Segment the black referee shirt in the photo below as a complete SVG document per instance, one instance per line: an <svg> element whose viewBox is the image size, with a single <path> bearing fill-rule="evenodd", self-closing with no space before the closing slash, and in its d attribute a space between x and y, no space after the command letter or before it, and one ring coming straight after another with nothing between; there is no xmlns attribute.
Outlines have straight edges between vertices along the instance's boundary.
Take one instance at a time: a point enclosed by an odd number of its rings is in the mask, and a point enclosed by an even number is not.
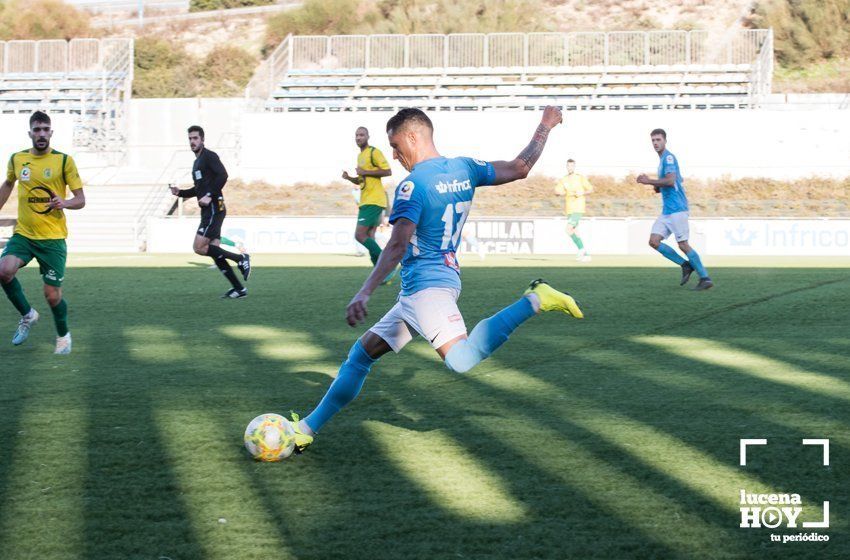
<svg viewBox="0 0 850 560"><path fill-rule="evenodd" d="M193 188L179 191L182 198L196 197L200 199L208 195L214 200L223 201L222 190L226 183L228 175L218 155L211 150L204 148L194 161L192 172L192 176L194 184Z"/></svg>

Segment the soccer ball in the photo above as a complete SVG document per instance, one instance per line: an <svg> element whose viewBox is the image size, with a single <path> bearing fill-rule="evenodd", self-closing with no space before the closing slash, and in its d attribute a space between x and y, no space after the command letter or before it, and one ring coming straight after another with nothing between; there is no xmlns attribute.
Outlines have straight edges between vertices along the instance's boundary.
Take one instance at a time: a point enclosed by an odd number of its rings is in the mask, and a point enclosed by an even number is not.
<svg viewBox="0 0 850 560"><path fill-rule="evenodd" d="M258 461L273 462L280 461L287 458L293 453L295 445L295 433L289 421L279 414L267 413L256 417L248 425L244 434L244 445L252 457Z"/></svg>

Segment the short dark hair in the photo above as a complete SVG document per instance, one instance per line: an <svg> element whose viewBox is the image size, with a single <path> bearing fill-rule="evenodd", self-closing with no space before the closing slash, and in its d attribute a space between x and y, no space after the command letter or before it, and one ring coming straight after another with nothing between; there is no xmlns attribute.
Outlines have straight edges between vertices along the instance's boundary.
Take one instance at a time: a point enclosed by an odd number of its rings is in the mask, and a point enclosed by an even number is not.
<svg viewBox="0 0 850 560"><path fill-rule="evenodd" d="M192 125L187 129L187 133L198 132L200 137L204 140L205 135L204 131L202 127L197 125Z"/></svg>
<svg viewBox="0 0 850 560"><path fill-rule="evenodd" d="M369 131L367 127L363 126L359 126L358 128L357 126L357 130L359 130L361 129L365 131L368 136L369 132Z"/></svg>
<svg viewBox="0 0 850 560"><path fill-rule="evenodd" d="M575 160L571 158L567 160L567 163L575 163Z"/></svg>
<svg viewBox="0 0 850 560"><path fill-rule="evenodd" d="M45 113L41 111L34 111L30 117L29 121L29 125L31 128L33 124L38 123L42 123L50 125L51 121L50 117Z"/></svg>
<svg viewBox="0 0 850 560"><path fill-rule="evenodd" d="M657 129L652 130L651 135L650 133L651 136L660 135L666 140L666 135L667 137L665 130L660 128L655 128Z"/></svg>
<svg viewBox="0 0 850 560"><path fill-rule="evenodd" d="M415 108L404 108L399 111L392 117L388 120L386 128L387 132L400 130L409 123L417 122L424 125L433 132L434 128L431 120L422 110Z"/></svg>

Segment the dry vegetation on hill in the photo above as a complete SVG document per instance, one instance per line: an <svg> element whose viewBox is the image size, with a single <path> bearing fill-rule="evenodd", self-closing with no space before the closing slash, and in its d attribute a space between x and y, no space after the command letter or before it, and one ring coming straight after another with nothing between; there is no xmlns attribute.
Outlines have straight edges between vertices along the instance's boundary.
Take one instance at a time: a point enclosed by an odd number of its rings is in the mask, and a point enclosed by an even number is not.
<svg viewBox="0 0 850 560"><path fill-rule="evenodd" d="M288 34L387 33L430 33L536 31L573 31L647 29L726 29L747 14L749 0L685 0L673 3L655 0L462 0L384 0L377 2L365 2L361 0L306 0L300 9L280 13L269 18L265 50L273 48Z"/></svg>
<svg viewBox="0 0 850 560"><path fill-rule="evenodd" d="M794 181L782 181L759 178L734 179L724 178L706 181L692 179L685 182L693 217L719 216L742 217L749 216L850 217L850 176L842 180L811 177ZM286 185L255 181L230 180L224 190L230 215L246 216L259 215L354 215L356 207L349 183L335 182L325 184L299 183ZM474 212L475 216L557 216L563 214L563 199L553 193L554 178L535 176L509 185L482 189L475 196ZM589 176L595 190L587 199L587 214L591 216L655 216L660 209L660 200L645 187L636 184L633 177ZM16 216L17 200L15 192L0 214L4 216ZM187 200L183 212L190 215L199 213L194 200ZM520 207L517 200L524 201Z"/></svg>
<svg viewBox="0 0 850 560"><path fill-rule="evenodd" d="M497 32L502 31L567 31L645 29L702 29L719 32L735 27L774 28L777 63L776 92L849 92L850 86L850 0L683 0L679 2L660 0L453 0L384 0L377 2L358 0L305 0L301 8L269 17L265 38L264 53L274 48L287 34Z"/></svg>
<svg viewBox="0 0 850 560"><path fill-rule="evenodd" d="M94 33L89 24L89 17L87 13L76 9L61 0L10 0L6 2L0 1L0 40L70 39L76 37L90 37Z"/></svg>
<svg viewBox="0 0 850 560"><path fill-rule="evenodd" d="M736 179L723 178L709 181L687 180L686 187L694 216L816 216L823 217L850 216L850 177L840 180L813 177L794 181L781 181L758 178ZM354 213L355 205L348 183L273 185L263 182L246 182L235 180L229 182L226 188L228 210L234 215L347 215ZM554 195L552 178L536 176L507 186L481 189L475 197L475 214L481 216L562 215L563 199ZM595 216L652 216L658 213L660 201L649 189L636 184L633 177L590 176L595 191L588 199L588 214ZM195 213L197 208L191 203L185 207L188 212ZM516 200L523 200L522 206L517 206Z"/></svg>
<svg viewBox="0 0 850 560"><path fill-rule="evenodd" d="M192 76L201 82L195 90L175 86L171 77L182 68L167 63L172 54L161 52L162 60L146 60L138 69L136 96L237 95L246 82L245 67L255 68L262 54L274 48L287 33L315 34L534 31L616 30L629 29L699 29L720 30L740 26L774 28L777 65L775 92L850 92L850 0L639 0L303 0L301 7L269 16L262 15L192 22L162 23L138 29L135 25L105 31L112 36L134 36L144 43L166 42L186 60L185 67L207 63L207 76ZM67 38L98 35L103 31L91 28L91 16L58 0L0 0L0 40L19 39ZM203 0L209 4L242 5L266 0ZM204 83L224 75L232 75L227 84ZM231 48L227 56L209 54L223 46ZM211 72L210 62L221 67Z"/></svg>

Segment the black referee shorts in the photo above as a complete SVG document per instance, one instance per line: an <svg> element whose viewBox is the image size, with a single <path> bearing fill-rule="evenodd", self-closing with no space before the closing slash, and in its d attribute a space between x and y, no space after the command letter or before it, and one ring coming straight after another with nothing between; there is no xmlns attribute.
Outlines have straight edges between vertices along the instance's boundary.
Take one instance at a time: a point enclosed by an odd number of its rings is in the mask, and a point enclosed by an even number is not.
<svg viewBox="0 0 850 560"><path fill-rule="evenodd" d="M213 208L214 204L203 209L201 215L201 221L198 229L197 234L212 240L221 238L221 233L223 222L226 216L226 210L220 210Z"/></svg>

